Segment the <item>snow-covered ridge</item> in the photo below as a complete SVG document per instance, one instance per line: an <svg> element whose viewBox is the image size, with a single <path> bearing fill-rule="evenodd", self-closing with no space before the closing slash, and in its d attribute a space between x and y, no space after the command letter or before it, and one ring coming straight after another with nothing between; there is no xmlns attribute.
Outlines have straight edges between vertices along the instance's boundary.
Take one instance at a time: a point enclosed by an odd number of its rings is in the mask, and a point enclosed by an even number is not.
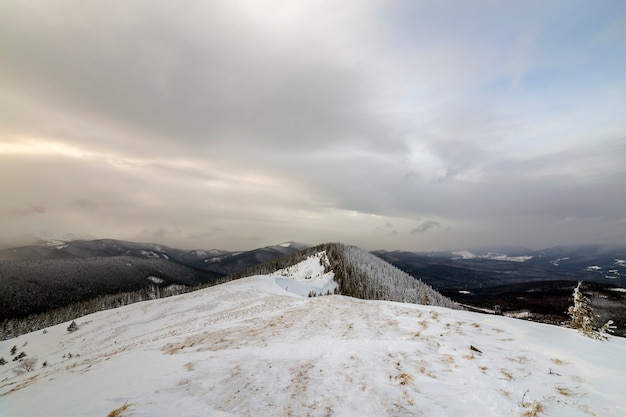
<svg viewBox="0 0 626 417"><path fill-rule="evenodd" d="M324 416L532 416L576 417L589 416L623 416L626 412L626 361L626 339L612 338L606 342L584 338L574 330L505 318L437 307L381 301L367 301L341 296L307 298L294 295L277 285L277 275L246 278L192 293L95 313L76 320L79 329L69 334L66 323L0 343L0 355L9 362L0 368L0 409L2 415L32 417L66 415L105 416L126 404L122 417L201 416L274 416L301 415ZM19 362L11 360L21 352L37 360L31 371L15 374ZM15 356L9 353L15 344Z"/></svg>

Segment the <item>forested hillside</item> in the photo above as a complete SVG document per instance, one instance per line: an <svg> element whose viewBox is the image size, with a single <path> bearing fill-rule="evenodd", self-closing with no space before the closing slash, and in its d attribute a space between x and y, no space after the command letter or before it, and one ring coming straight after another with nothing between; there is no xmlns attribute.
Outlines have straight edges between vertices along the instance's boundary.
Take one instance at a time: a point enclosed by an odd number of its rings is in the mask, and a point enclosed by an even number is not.
<svg viewBox="0 0 626 417"><path fill-rule="evenodd" d="M162 259L145 259L130 257L110 257L106 258L72 258L8 261L0 261L0 321L10 318L18 318L47 311L102 295L139 290L152 286L166 287L170 285L194 286L218 278L219 274L195 269Z"/></svg>
<svg viewBox="0 0 626 417"><path fill-rule="evenodd" d="M319 251L325 251L330 262L329 270L334 271L340 294L367 300L383 300L435 305L452 308L459 308L458 304L445 297L420 280L409 275L383 260L357 247L345 245L338 243L329 243L316 246L291 255L276 259L264 264L251 267L236 274L232 277L242 277L259 274L268 274L296 263Z"/></svg>

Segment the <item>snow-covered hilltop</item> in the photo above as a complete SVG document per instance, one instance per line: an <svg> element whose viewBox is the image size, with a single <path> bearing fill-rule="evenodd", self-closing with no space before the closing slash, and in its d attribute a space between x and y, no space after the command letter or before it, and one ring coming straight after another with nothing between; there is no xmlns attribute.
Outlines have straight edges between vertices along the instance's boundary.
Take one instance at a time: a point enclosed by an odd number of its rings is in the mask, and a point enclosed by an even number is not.
<svg viewBox="0 0 626 417"><path fill-rule="evenodd" d="M582 337L574 330L432 306L358 299L342 296L305 297L301 295L332 283L332 276L326 271L324 254L317 255L306 262L272 275L255 276L177 296L95 313L76 320L79 329L69 333L67 323L0 342L0 354L8 363L0 367L0 415L16 417L59 416L282 416L564 416L621 416L626 414L626 339L615 338L603 342ZM23 353L35 361L29 371L13 359Z"/></svg>
<svg viewBox="0 0 626 417"><path fill-rule="evenodd" d="M376 256L357 247L336 243L329 243L320 245L241 271L238 276L242 277L260 274L271 274L303 261L323 251L327 260L323 262L325 272L333 272L337 286L336 293L366 300L379 300L396 301L439 306L453 308L461 308L458 304L445 297L426 284Z"/></svg>

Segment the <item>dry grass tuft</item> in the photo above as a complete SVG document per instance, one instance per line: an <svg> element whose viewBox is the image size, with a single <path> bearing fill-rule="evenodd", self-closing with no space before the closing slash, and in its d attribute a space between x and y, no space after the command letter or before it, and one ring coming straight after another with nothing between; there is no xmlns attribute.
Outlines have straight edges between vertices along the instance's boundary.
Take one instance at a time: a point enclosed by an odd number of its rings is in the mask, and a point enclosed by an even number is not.
<svg viewBox="0 0 626 417"><path fill-rule="evenodd" d="M189 362L184 365L187 370L189 371L193 371L195 368L195 367L194 363L190 362Z"/></svg>
<svg viewBox="0 0 626 417"><path fill-rule="evenodd" d="M127 402L125 404L118 408L110 412L107 416L108 417L122 417L122 413L129 408L131 404Z"/></svg>
<svg viewBox="0 0 626 417"><path fill-rule="evenodd" d="M544 408L542 404L541 403L537 401L533 401L533 402L526 405L524 405L524 407L529 409L524 412L523 417L537 417L542 413L544 412Z"/></svg>
<svg viewBox="0 0 626 417"><path fill-rule="evenodd" d="M413 379L409 374L405 373L401 373L401 374L394 376L394 380L399 381L400 385L405 385L409 383L413 383Z"/></svg>
<svg viewBox="0 0 626 417"><path fill-rule="evenodd" d="M441 356L441 362L450 363L455 363L455 360L453 356L449 354L445 354Z"/></svg>
<svg viewBox="0 0 626 417"><path fill-rule="evenodd" d="M509 381L513 380L514 379L512 374L508 371L504 369L501 369L500 371L504 378L505 379Z"/></svg>
<svg viewBox="0 0 626 417"><path fill-rule="evenodd" d="M560 359L556 358L552 358L551 361L551 362L557 365L564 365L568 364L568 363Z"/></svg>
<svg viewBox="0 0 626 417"><path fill-rule="evenodd" d="M565 387L556 386L555 388L558 393L564 396L570 397L571 396L575 394L569 389Z"/></svg>

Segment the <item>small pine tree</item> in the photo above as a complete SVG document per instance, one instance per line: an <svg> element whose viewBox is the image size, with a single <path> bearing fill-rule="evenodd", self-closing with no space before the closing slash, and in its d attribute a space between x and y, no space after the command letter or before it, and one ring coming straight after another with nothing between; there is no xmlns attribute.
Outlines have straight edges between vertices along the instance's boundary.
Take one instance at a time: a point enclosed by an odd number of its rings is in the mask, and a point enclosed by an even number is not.
<svg viewBox="0 0 626 417"><path fill-rule="evenodd" d="M5 357L0 357L0 366L4 365L8 362L3 358Z"/></svg>
<svg viewBox="0 0 626 417"><path fill-rule="evenodd" d="M11 355L15 355L17 350L17 346L15 345L11 348L10 353Z"/></svg>
<svg viewBox="0 0 626 417"><path fill-rule="evenodd" d="M592 336L593 330L592 324L593 318L593 311L589 304L589 301L580 290L583 281L579 281L573 292L574 304L573 306L569 307L568 312L571 318L571 327L578 330L581 333L587 336Z"/></svg>
<svg viewBox="0 0 626 417"><path fill-rule="evenodd" d="M75 321L72 321L70 325L68 326L67 331L71 333L79 329L79 328Z"/></svg>

